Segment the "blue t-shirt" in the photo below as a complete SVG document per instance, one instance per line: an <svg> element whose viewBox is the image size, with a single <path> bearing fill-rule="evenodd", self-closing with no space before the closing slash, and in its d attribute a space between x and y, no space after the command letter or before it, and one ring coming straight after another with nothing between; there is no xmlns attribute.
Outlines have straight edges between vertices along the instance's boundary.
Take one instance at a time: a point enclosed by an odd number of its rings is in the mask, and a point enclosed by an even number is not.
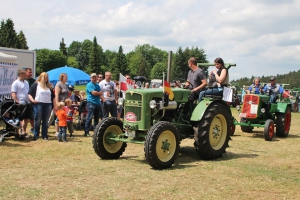
<svg viewBox="0 0 300 200"><path fill-rule="evenodd" d="M251 92L249 93L253 93L252 89L253 90L254 87L255 91L254 89L254 94L260 94L260 90L261 84L260 84L257 86L253 84L247 89Z"/></svg>
<svg viewBox="0 0 300 200"><path fill-rule="evenodd" d="M86 85L86 92L87 98L87 102L90 102L97 105L100 105L100 96L94 96L92 93L92 91L95 91L100 92L101 90L100 85L99 87L98 83L93 83L92 81L90 82Z"/></svg>

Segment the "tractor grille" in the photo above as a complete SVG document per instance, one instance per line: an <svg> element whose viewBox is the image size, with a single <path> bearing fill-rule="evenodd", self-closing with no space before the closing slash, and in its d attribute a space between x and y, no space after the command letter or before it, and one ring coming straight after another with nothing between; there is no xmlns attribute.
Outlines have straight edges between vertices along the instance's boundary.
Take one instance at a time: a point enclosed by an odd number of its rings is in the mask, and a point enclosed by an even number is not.
<svg viewBox="0 0 300 200"><path fill-rule="evenodd" d="M133 112L137 118L136 120L139 121L141 120L142 110L142 95L137 93L128 93L130 92L126 93L125 104L125 109L124 113L126 116L126 113L131 112Z"/></svg>
<svg viewBox="0 0 300 200"><path fill-rule="evenodd" d="M260 98L259 96L252 94L248 94L244 96L243 106L242 111L242 113L246 115L245 117L248 118L257 118L258 111Z"/></svg>

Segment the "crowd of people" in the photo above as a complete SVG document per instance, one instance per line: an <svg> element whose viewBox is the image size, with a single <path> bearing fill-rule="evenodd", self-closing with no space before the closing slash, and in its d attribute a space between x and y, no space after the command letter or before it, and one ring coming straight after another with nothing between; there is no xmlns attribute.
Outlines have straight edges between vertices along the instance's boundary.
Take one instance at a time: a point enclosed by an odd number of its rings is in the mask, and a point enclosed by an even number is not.
<svg viewBox="0 0 300 200"><path fill-rule="evenodd" d="M41 138L48 141L48 130L49 126L48 122L52 112L55 116L55 131L59 142L67 142L67 130L69 133L70 137L74 137L73 121L75 116L75 111L76 105L84 100L86 94L86 101L87 115L84 127L84 136L90 136L89 132L93 121L93 128L102 120L110 116L120 119L123 109L118 103L118 98L125 95L120 90L118 81L113 81L111 72L107 71L104 75L94 73L90 74L90 81L86 86L86 91L74 90L74 86L67 86L68 75L65 73L60 74L59 79L54 88L50 83L47 72L42 72L36 80L32 78L32 69L28 68L24 70L18 70L18 79L13 82L12 87L12 97L19 106L19 111L28 110L19 117L20 122L19 135L23 138L29 137L27 130L28 122L32 125L30 131L33 135L33 140L39 139L41 130ZM192 57L188 61L188 65L190 69L184 88L191 90L189 101L193 101L201 102L204 96L213 94L219 96L223 96L223 89L229 84L229 74L222 58L216 58L214 61L216 69L211 71L209 75L209 84L205 74L201 68L197 66L197 62L196 58ZM251 93L258 94L265 94L270 95L270 102L276 102L278 94L284 94L291 98L291 95L287 94L279 84L276 84L276 78L272 77L269 84L267 84L263 87L260 83L259 78L255 78L252 85L248 87L243 87L242 95ZM125 75L126 80L131 79L130 75ZM144 88L149 88L149 83L146 83ZM176 82L175 87L182 84Z"/></svg>

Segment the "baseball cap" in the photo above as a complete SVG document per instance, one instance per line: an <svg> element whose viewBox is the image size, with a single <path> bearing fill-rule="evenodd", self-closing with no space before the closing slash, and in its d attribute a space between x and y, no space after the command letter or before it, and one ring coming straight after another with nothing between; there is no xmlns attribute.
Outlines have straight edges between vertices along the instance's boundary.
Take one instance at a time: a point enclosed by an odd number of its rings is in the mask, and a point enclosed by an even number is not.
<svg viewBox="0 0 300 200"><path fill-rule="evenodd" d="M276 80L275 76L272 76L270 79L270 81Z"/></svg>
<svg viewBox="0 0 300 200"><path fill-rule="evenodd" d="M97 74L95 73L93 73L89 76L92 77L97 76Z"/></svg>

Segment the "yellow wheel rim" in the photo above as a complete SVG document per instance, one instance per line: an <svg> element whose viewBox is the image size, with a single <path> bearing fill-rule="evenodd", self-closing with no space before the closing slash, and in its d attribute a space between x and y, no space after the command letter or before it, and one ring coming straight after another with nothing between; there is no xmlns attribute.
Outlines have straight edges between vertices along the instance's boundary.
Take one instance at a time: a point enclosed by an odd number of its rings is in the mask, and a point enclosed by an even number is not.
<svg viewBox="0 0 300 200"><path fill-rule="evenodd" d="M106 137L111 135L111 136L115 135L116 136L122 134L122 131L119 126L115 125L112 125L107 128L103 136L103 144L105 149L110 153L115 153L119 151L122 146L123 143L122 142L118 142L112 141L114 142L108 142L110 141L106 139Z"/></svg>
<svg viewBox="0 0 300 200"><path fill-rule="evenodd" d="M162 132L159 137L156 144L156 152L157 156L162 162L166 162L170 160L173 157L176 150L176 139L172 131L167 130L167 131Z"/></svg>
<svg viewBox="0 0 300 200"><path fill-rule="evenodd" d="M223 145L226 139L227 134L227 125L228 127L226 120L224 116L220 114L219 114L215 116L210 126L209 133L209 140L211 145L213 149L217 150L221 148Z"/></svg>

